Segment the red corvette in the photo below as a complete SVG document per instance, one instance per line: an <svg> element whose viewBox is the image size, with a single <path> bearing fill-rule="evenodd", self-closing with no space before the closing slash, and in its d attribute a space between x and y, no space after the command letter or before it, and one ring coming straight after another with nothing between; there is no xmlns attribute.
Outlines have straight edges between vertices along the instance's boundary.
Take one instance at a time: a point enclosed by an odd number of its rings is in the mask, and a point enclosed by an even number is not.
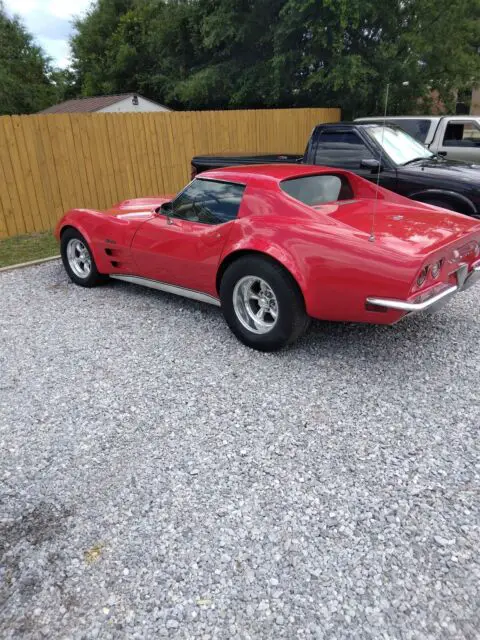
<svg viewBox="0 0 480 640"><path fill-rule="evenodd" d="M303 334L311 317L325 320L393 324L412 312L436 309L458 292L471 286L480 276L480 222L466 216L410 200L380 188L376 199L376 186L352 173L338 169L288 165L234 167L202 173L174 197L156 197L124 201L105 212L77 208L66 213L56 228L65 268L72 281L87 288L112 277L219 305L232 332L248 346L265 351L279 349Z"/></svg>

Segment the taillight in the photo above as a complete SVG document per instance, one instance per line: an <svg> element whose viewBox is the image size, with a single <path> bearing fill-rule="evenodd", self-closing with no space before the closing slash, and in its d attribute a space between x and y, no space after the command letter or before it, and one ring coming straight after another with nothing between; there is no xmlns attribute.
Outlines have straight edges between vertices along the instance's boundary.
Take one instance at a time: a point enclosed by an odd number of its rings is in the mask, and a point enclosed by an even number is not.
<svg viewBox="0 0 480 640"><path fill-rule="evenodd" d="M441 269L443 261L444 260L440 260L431 265L430 272L432 278L435 279L439 276Z"/></svg>
<svg viewBox="0 0 480 640"><path fill-rule="evenodd" d="M420 287L423 285L426 280L428 274L429 266L427 265L423 267L417 278L417 286Z"/></svg>
<svg viewBox="0 0 480 640"><path fill-rule="evenodd" d="M196 176L198 172L196 167L192 164L191 165L191 180L193 180Z"/></svg>

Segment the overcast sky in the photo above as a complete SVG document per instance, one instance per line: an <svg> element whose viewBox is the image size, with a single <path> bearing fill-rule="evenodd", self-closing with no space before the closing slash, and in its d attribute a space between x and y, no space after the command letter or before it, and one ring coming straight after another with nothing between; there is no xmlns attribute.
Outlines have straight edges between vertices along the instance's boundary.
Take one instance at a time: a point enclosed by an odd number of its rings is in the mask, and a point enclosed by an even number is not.
<svg viewBox="0 0 480 640"><path fill-rule="evenodd" d="M92 0L4 0L7 11L11 14L18 14L22 19L29 32L33 34L37 42L53 60L55 65L63 67L68 66L69 58L68 38L72 30L71 21L73 16L83 14L90 4Z"/></svg>

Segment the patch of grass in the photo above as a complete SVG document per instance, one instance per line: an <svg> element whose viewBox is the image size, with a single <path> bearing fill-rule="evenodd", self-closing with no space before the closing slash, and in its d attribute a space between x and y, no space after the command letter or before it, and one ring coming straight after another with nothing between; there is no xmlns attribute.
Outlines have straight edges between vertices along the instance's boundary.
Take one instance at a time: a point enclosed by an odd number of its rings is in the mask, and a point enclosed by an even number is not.
<svg viewBox="0 0 480 640"><path fill-rule="evenodd" d="M0 240L0 268L3 267L39 259L54 256L59 254L59 248L57 240L54 237L52 232L36 233Z"/></svg>

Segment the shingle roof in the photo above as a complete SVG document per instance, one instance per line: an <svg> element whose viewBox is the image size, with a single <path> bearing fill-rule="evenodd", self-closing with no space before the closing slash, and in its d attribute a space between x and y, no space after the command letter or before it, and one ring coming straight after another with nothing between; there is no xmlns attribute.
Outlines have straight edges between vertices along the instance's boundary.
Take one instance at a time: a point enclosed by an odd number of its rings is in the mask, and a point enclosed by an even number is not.
<svg viewBox="0 0 480 640"><path fill-rule="evenodd" d="M137 93L132 92L123 94L111 95L88 97L76 99L72 99L52 106L39 112L41 114L66 113L95 112L135 95L142 97Z"/></svg>

